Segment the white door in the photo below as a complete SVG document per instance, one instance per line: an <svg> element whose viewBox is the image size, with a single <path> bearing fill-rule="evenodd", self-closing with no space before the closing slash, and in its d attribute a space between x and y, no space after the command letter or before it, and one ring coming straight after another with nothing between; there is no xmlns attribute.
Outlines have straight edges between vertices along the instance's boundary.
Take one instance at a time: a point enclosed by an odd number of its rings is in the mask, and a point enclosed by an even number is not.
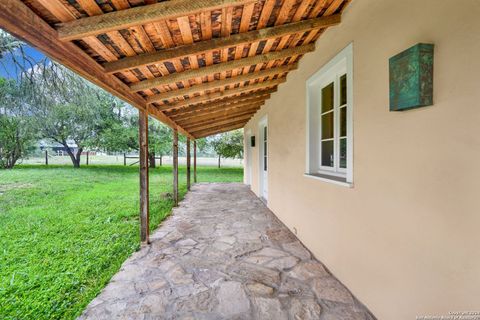
<svg viewBox="0 0 480 320"><path fill-rule="evenodd" d="M263 120L260 126L260 138L261 138L259 142L260 146L260 162L261 166L260 171L260 192L262 197L266 200L268 199L268 125L266 120Z"/></svg>

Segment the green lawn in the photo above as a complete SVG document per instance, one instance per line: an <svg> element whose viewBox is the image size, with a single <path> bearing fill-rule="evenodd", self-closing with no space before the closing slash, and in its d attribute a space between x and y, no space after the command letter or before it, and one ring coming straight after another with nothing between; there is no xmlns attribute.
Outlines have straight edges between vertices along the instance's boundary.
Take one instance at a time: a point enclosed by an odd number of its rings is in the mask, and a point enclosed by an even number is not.
<svg viewBox="0 0 480 320"><path fill-rule="evenodd" d="M125 259L139 248L139 194L138 167L102 166L93 166L76 169L66 166L51 167L21 166L12 170L0 172L0 319L73 319L79 315L87 304L94 298L118 270ZM154 229L171 211L172 203L171 199L172 177L171 167L151 169L150 180L150 190L151 208L150 229ZM222 169L202 167L197 169L199 182L216 182L241 181L243 172L241 168L228 168ZM180 191L182 198L186 190L185 169L180 167Z"/></svg>

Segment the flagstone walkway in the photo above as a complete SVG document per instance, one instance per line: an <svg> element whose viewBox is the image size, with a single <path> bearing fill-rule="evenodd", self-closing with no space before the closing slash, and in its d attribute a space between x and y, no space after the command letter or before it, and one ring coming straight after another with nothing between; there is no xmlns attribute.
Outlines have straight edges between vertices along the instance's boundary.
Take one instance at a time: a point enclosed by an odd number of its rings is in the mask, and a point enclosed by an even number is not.
<svg viewBox="0 0 480 320"><path fill-rule="evenodd" d="M99 296L92 301L79 319L193 319L198 320L239 319L305 320L309 319L332 320L369 320L376 319L350 293L343 285L324 268L298 240L246 186L241 184L196 184L181 203L151 237L152 243L131 256Z"/></svg>

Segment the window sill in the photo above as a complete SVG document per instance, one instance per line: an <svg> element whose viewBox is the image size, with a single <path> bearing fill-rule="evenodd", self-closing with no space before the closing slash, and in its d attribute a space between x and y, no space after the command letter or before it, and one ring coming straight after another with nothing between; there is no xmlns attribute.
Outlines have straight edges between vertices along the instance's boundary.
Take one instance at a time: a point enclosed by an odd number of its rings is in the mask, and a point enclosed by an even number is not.
<svg viewBox="0 0 480 320"><path fill-rule="evenodd" d="M347 182L345 178L338 177L325 174L321 174L305 173L304 176L310 178L330 183L350 188L353 188L353 183Z"/></svg>

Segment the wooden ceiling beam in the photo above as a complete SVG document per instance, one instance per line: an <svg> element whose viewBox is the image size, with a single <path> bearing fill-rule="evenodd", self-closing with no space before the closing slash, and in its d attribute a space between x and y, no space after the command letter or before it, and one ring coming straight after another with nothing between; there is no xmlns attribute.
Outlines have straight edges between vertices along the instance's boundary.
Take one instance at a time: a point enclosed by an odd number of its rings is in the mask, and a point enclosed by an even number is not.
<svg viewBox="0 0 480 320"><path fill-rule="evenodd" d="M69 41L76 40L109 32L147 24L163 20L167 20L214 10L232 6L238 6L254 2L255 0L177 0L173 1L167 1L106 13L102 15L84 18L61 24L58 28L59 39L63 41Z"/></svg>
<svg viewBox="0 0 480 320"><path fill-rule="evenodd" d="M303 46L289 48L279 51L275 51L264 54L226 62L196 69L191 69L186 71L174 73L169 75L142 81L130 85L130 89L136 92L170 84L189 80L205 76L224 72L232 70L270 62L276 60L285 59L292 56L302 55L315 50L315 44L313 43Z"/></svg>
<svg viewBox="0 0 480 320"><path fill-rule="evenodd" d="M188 56L200 55L209 51L238 46L244 44L281 37L292 34L305 32L335 25L341 23L341 15L338 14L330 16L311 19L283 25L236 34L227 37L211 39L173 48L166 49L156 52L142 54L132 57L128 57L115 61L109 62L104 65L106 71L110 73L115 73L123 71L153 64L158 64Z"/></svg>
<svg viewBox="0 0 480 320"><path fill-rule="evenodd" d="M214 102L224 101L228 99L234 99L249 95L253 95L270 94L276 92L277 90L276 86L281 83L285 82L284 78L271 81L266 81L244 87L234 88L227 91L210 93L201 96L195 97L172 104L164 105L157 107L159 111L173 110L177 110L185 107L192 106Z"/></svg>
<svg viewBox="0 0 480 320"><path fill-rule="evenodd" d="M209 114L199 115L195 117L184 120L178 120L179 124L183 126L184 125L190 125L206 122L214 121L218 120L222 120L228 117L244 114L252 111L253 110L257 110L261 107L261 103L256 105L249 106L245 108L239 108L227 110L217 111L219 112Z"/></svg>
<svg viewBox="0 0 480 320"><path fill-rule="evenodd" d="M218 108L211 110L202 111L201 113L196 112L188 114L176 119L176 121L181 121L183 125L183 123L190 121L194 121L200 117L205 116L205 119L211 119L208 117L213 117L220 114L224 114L228 112L233 113L242 111L247 110L251 108L255 108L260 107L264 104L264 101L257 101L259 102L245 104L245 103L238 104L229 106L222 108Z"/></svg>
<svg viewBox="0 0 480 320"><path fill-rule="evenodd" d="M209 129L203 130L205 131L200 131L198 132L194 135L196 139L202 138L225 132L243 128L249 120L243 120L236 123L234 123L228 126L220 126Z"/></svg>
<svg viewBox="0 0 480 320"><path fill-rule="evenodd" d="M194 132L204 131L204 130L219 126L227 126L233 123L244 120L248 120L252 117L254 113L251 113L244 115L226 119L224 120L220 120L213 122L205 124L193 126L188 128L188 130L194 134L196 133Z"/></svg>
<svg viewBox="0 0 480 320"><path fill-rule="evenodd" d="M243 83L248 81L252 81L268 77L273 77L277 75L281 76L283 74L295 69L298 65L294 64L295 65L289 65L268 69L253 73L250 73L221 80L217 80L176 90L172 90L167 92L150 96L146 99L148 103L152 103L192 95L196 93L212 90L239 83Z"/></svg>
<svg viewBox="0 0 480 320"><path fill-rule="evenodd" d="M267 93L266 95L252 96L247 96L247 98L241 99L237 97L236 99L231 99L227 101L221 101L207 104L203 104L192 107L188 107L180 109L175 110L166 114L173 119L175 119L181 116L185 116L198 113L199 112L206 112L214 110L224 109L231 108L237 105L250 103L263 102L271 96Z"/></svg>

